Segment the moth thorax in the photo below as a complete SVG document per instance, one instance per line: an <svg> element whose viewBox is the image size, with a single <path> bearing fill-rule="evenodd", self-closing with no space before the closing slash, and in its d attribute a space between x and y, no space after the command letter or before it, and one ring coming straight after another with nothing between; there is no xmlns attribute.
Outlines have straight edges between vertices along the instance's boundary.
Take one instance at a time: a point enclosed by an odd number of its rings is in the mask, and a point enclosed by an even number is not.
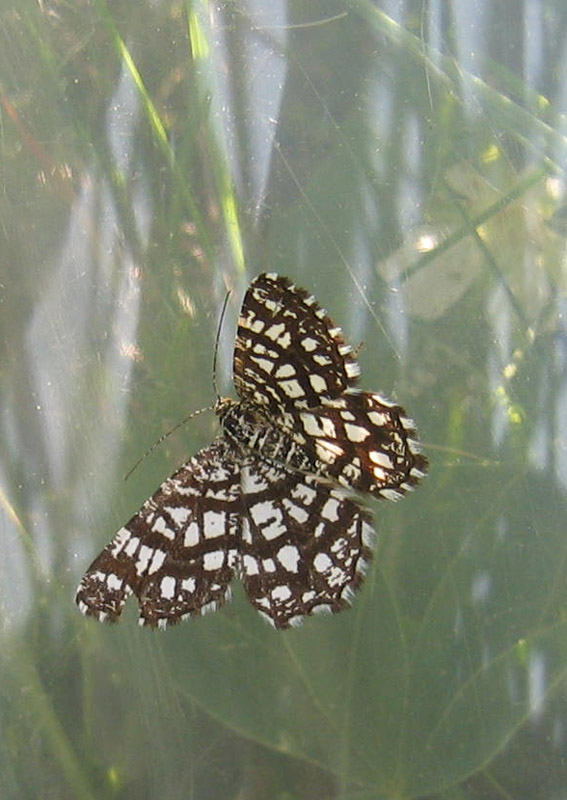
<svg viewBox="0 0 567 800"><path fill-rule="evenodd" d="M259 454L265 458L281 464L290 466L301 471L312 471L315 467L313 458L301 447L294 441L290 435L264 417L259 415L256 409L245 402L238 402L228 399L224 399L217 403L217 411L225 436L238 444Z"/></svg>
<svg viewBox="0 0 567 800"><path fill-rule="evenodd" d="M219 418L224 434L234 442L242 445L249 446L249 442L253 439L257 428L257 423L252 409L248 408L246 403L235 401L229 398L222 398L217 401L215 408L215 412Z"/></svg>

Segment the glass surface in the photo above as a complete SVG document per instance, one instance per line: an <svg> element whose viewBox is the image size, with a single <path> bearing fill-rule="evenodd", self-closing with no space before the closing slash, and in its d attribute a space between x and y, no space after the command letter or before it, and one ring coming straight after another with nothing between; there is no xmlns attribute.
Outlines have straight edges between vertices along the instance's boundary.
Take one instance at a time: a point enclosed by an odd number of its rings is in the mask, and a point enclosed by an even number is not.
<svg viewBox="0 0 567 800"><path fill-rule="evenodd" d="M567 275L565 266L567 117L567 5L561 0L374 2L369 0L194 2L190 1L0 2L0 394L0 769L2 798L216 798L342 798L519 798L565 800L567 715L566 495L567 485ZM214 402L212 356L220 308L227 289L233 290L221 335L217 382L228 395L236 315L249 278L268 268L313 291L359 351L363 386L396 398L416 420L432 467L420 489L397 505L370 502L379 535L377 555L351 610L333 617L315 617L288 633L272 630L251 607L237 584L230 606L161 634L138 628L133 600L117 626L104 626L80 616L73 602L75 587L92 559L165 478L219 431L214 414L200 414L154 449L125 483L123 475L152 444L186 415Z"/></svg>

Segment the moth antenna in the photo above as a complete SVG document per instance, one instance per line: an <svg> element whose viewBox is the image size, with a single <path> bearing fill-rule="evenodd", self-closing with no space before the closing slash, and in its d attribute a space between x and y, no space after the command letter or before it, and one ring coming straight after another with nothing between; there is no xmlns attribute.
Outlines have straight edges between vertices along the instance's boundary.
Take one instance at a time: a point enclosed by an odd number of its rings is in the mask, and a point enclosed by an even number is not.
<svg viewBox="0 0 567 800"><path fill-rule="evenodd" d="M193 412L181 421L176 424L157 439L143 454L134 464L131 468L125 475L123 479L125 481L129 479L129 478L141 463L167 438L178 429L184 425L189 421L202 413L215 410L213 406L208 406Z"/></svg>
<svg viewBox="0 0 567 800"><path fill-rule="evenodd" d="M219 319L215 341L213 356L212 371L212 377L213 389L216 399L220 398L218 390L216 373L217 361L220 340L220 336L229 298L232 290L228 290L225 296Z"/></svg>
<svg viewBox="0 0 567 800"><path fill-rule="evenodd" d="M140 464L167 438L178 429L184 425L189 421L202 413L214 410L214 406L208 406L193 412L162 435L148 448L125 475L123 480L127 481ZM213 355L212 376L213 388L215 396L218 400L219 396L217 387L216 372L217 357L222 326L227 306L231 291L228 290L225 297L221 311L218 324Z"/></svg>

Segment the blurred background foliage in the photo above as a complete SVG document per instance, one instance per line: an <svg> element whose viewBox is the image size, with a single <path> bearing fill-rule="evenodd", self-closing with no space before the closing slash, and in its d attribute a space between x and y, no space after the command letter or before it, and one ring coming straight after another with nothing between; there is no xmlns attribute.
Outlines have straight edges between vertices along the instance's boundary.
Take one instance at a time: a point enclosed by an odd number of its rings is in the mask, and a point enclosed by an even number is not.
<svg viewBox="0 0 567 800"><path fill-rule="evenodd" d="M0 615L0 768L2 798L386 798L566 798L566 686L567 288L565 257L567 6L560 0L439 0L192 1L0 0ZM160 635L136 628L134 608L113 628L83 620L72 603L75 585L92 558L165 477L216 433L215 415L201 415L152 453L126 483L121 476L161 434L192 411L213 403L211 363L219 309L227 289L232 289L229 318L221 333L220 385L228 394L236 313L247 281L263 269L281 272L314 292L360 351L364 386L396 397L418 421L432 471L417 493L395 507L373 503L379 537L377 558L350 612L278 634L258 619L238 587L230 607Z"/></svg>

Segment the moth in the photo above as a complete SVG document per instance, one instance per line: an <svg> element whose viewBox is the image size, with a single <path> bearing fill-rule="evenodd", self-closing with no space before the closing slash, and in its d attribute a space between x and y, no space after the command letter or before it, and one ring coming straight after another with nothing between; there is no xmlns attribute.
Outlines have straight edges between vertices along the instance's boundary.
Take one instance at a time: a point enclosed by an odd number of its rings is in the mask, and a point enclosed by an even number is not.
<svg viewBox="0 0 567 800"><path fill-rule="evenodd" d="M396 500L415 487L427 471L427 461L417 440L416 427L403 408L378 393L357 389L360 370L355 355L340 330L312 296L283 276L263 272L250 283L241 308L234 351L233 374L238 400L220 397L214 406L222 433L166 480L92 563L80 583L75 599L81 612L102 621L116 621L129 595L135 594L140 607L140 624L160 628L216 609L229 599L231 581L240 577L251 604L278 629L289 628L314 613L342 611L360 585L372 553L375 536L371 514L361 502L360 495Z"/></svg>

